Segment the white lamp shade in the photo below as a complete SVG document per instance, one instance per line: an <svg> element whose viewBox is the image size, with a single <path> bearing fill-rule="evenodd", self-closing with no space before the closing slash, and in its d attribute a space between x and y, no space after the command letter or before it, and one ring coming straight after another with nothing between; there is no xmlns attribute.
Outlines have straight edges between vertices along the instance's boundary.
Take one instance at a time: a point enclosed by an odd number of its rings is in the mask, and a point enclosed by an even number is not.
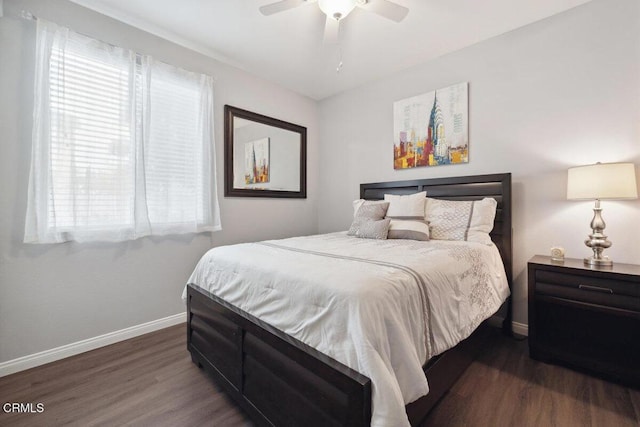
<svg viewBox="0 0 640 427"><path fill-rule="evenodd" d="M328 16L337 19L342 19L348 15L356 6L356 0L318 0L318 5L321 10Z"/></svg>
<svg viewBox="0 0 640 427"><path fill-rule="evenodd" d="M598 164L570 168L568 171L567 194L567 199L571 200L596 199L634 199L638 198L635 171L635 165L632 163L596 163Z"/></svg>

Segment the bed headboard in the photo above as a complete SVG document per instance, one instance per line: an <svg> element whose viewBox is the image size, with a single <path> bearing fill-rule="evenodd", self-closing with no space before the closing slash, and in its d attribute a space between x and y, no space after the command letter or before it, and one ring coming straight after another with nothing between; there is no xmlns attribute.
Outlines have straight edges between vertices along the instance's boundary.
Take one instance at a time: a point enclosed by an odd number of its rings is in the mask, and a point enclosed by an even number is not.
<svg viewBox="0 0 640 427"><path fill-rule="evenodd" d="M456 200L475 200L490 196L497 201L497 211L491 238L499 250L503 261L509 286L512 289L513 260L512 255L512 218L511 195L511 173L455 177L360 184L360 195L361 199L378 200L383 199L385 194L411 194L417 192L426 191L428 197L441 199ZM508 311L504 322L508 321L510 331L511 315L510 303Z"/></svg>

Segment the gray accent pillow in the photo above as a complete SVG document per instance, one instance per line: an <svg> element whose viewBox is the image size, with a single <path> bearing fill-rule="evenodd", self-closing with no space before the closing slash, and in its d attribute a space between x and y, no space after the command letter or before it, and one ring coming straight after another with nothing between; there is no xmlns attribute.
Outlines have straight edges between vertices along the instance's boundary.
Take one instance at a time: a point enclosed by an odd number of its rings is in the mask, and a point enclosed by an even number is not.
<svg viewBox="0 0 640 427"><path fill-rule="evenodd" d="M388 238L387 237L391 220L390 219L374 220L363 218L356 218L351 225L348 234L349 235L361 238L375 239L379 239L383 240Z"/></svg>
<svg viewBox="0 0 640 427"><path fill-rule="evenodd" d="M389 202L369 201L365 201L360 204L355 213L353 222L347 234L351 236L375 239L386 239L388 234L390 219L384 219L389 206Z"/></svg>
<svg viewBox="0 0 640 427"><path fill-rule="evenodd" d="M359 206L354 214L354 218L366 218L376 220L384 219L390 204L389 202L375 201L363 201Z"/></svg>
<svg viewBox="0 0 640 427"><path fill-rule="evenodd" d="M368 204L381 204L390 203L383 200L372 200L358 199L353 201L353 215L355 219L355 217L359 209L365 202Z"/></svg>

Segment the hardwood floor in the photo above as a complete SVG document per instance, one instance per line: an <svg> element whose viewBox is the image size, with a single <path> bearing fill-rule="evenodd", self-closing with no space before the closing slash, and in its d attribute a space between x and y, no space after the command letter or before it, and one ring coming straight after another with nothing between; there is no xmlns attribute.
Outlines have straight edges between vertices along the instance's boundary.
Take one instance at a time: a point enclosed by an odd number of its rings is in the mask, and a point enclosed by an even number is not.
<svg viewBox="0 0 640 427"><path fill-rule="evenodd" d="M0 426L53 426L66 425L89 426L237 426L250 425L244 416L223 393L218 391L208 376L194 365L186 348L186 326L180 325L159 331L36 368L9 376L0 379L0 403L11 402L43 402L45 409L41 414L7 414L0 410Z"/></svg>
<svg viewBox="0 0 640 427"><path fill-rule="evenodd" d="M252 425L224 394L219 391L207 375L193 364L186 349L185 326L179 325L0 379L0 402L44 403L44 412L32 414L5 413L0 409L0 426L53 426L66 425L89 426L247 426ZM640 426L640 392L564 368L533 361L528 356L527 341L518 342L504 337L496 329L482 353L423 423L423 427L448 426L569 426Z"/></svg>
<svg viewBox="0 0 640 427"><path fill-rule="evenodd" d="M422 427L449 426L472 426L476 427L517 426L571 427L576 426L611 427L640 426L640 391L619 385L563 367L535 361L529 358L527 340L517 341L503 336L496 330L479 356L429 415Z"/></svg>

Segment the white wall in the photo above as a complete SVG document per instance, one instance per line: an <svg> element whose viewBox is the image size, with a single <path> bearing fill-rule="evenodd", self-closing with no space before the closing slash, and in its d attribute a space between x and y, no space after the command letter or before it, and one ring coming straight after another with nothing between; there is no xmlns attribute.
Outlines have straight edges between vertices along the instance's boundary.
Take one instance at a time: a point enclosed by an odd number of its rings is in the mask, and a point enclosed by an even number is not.
<svg viewBox="0 0 640 427"><path fill-rule="evenodd" d="M631 161L640 165L640 4L635 0L597 0L570 11L317 103L216 61L63 0L5 0L4 17L0 19L0 363L23 356L175 314L185 310L179 297L183 284L200 256L210 247L223 244L314 233L348 228L351 216L351 200L358 196L358 185L363 182L507 172L513 172L516 299L515 321L526 323L526 261L535 253L547 253L550 245L565 245L569 256L581 257L589 253L582 243L588 233L591 203L565 201L566 167L601 161ZM22 9L108 42L132 48L187 69L215 76L216 160L219 194L223 195L223 104L229 104L308 127L308 200L226 198L220 197L223 231L218 233L142 239L122 244L90 244L26 245L22 243L30 153L32 98L34 23L17 18ZM470 164L396 171L392 167L393 101L468 80L470 95ZM607 231L614 244L608 252L615 261L640 263L640 202L604 202ZM358 58L345 58L345 66Z"/></svg>
<svg viewBox="0 0 640 427"><path fill-rule="evenodd" d="M182 288L199 257L210 247L230 243L316 233L317 229L318 139L317 104L311 100L234 68L66 1L9 0L4 2L4 17L0 19L0 363L9 360L183 312L184 306L180 298ZM121 244L94 243L88 244L26 245L22 243L30 158L35 22L18 18L22 9L101 40L152 55L158 59L187 69L212 75L215 79L215 119L217 186L220 199L223 231L217 233L141 239ZM304 200L223 198L223 104L228 104L308 127L308 198Z"/></svg>
<svg viewBox="0 0 640 427"><path fill-rule="evenodd" d="M351 221L351 201L358 197L358 184L367 182L508 172L513 174L515 311L513 320L527 324L526 295L526 261L535 254L547 254L552 245L564 245L569 257L581 258L590 252L583 242L589 232L592 203L565 201L566 169L571 166L597 162L631 161L640 166L640 3L636 0L596 0L585 5L328 99L320 102L320 134L321 138L319 220L319 232L346 229ZM393 132L393 102L463 81L469 81L470 164L394 171L392 156ZM614 245L606 252L617 262L640 263L640 201L612 202L603 202L607 231ZM359 59L344 57L345 68Z"/></svg>

